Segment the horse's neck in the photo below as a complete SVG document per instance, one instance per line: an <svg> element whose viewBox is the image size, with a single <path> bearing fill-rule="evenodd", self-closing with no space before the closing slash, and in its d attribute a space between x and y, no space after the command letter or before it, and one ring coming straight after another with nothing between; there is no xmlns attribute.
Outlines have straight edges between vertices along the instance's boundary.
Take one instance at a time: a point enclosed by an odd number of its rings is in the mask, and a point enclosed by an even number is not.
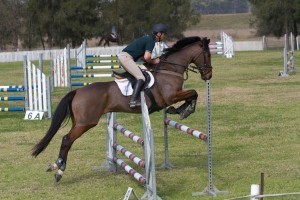
<svg viewBox="0 0 300 200"><path fill-rule="evenodd" d="M179 53L175 53L169 56L168 57L166 60L166 61L171 63L175 63L177 66L174 67L179 67L179 65L183 66L187 66L189 63L191 59L190 58L188 55L189 54L186 54L178 52Z"/></svg>

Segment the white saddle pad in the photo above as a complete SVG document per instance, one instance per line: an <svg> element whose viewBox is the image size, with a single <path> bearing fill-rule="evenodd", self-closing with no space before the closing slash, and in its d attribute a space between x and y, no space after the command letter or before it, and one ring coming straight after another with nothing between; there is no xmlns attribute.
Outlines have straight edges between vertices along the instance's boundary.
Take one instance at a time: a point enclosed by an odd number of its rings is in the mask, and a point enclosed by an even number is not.
<svg viewBox="0 0 300 200"><path fill-rule="evenodd" d="M117 84L121 92L124 96L128 96L132 95L133 91L133 90L131 83L127 80L129 79L125 78L123 79L115 79L115 81ZM150 88L152 87L154 83L154 79L153 75L149 72L147 70L147 72L150 76L150 81L146 88Z"/></svg>

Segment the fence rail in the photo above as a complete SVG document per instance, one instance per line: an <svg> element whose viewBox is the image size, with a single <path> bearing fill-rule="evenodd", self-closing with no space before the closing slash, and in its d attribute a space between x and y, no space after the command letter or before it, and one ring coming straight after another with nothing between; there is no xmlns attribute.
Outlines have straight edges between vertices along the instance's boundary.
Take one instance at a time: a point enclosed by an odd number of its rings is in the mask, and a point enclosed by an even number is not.
<svg viewBox="0 0 300 200"><path fill-rule="evenodd" d="M63 51L63 49L55 49L51 50L44 50L26 51L6 52L4 52L0 53L0 62L12 62L23 61L24 54L25 55L26 55L29 60L38 60L39 58L39 54L43 53L43 59L46 60L51 60L56 57L60 55ZM87 48L87 54L97 54L101 55L106 54L118 54L126 46L114 46L112 47L95 47ZM71 58L75 58L75 49L71 49Z"/></svg>

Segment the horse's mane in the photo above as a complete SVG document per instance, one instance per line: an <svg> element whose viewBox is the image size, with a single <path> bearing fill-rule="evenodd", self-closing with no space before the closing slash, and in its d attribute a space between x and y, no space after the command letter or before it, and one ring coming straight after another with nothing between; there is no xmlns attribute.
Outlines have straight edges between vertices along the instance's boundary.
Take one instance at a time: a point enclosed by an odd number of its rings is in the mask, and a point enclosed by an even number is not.
<svg viewBox="0 0 300 200"><path fill-rule="evenodd" d="M164 50L164 54L162 56L163 58L167 58L170 55L181 50L183 48L193 43L197 42L201 42L204 47L204 48L208 48L208 41L206 37L201 39L201 38L197 36L192 36L194 37L186 37L178 41L171 47Z"/></svg>

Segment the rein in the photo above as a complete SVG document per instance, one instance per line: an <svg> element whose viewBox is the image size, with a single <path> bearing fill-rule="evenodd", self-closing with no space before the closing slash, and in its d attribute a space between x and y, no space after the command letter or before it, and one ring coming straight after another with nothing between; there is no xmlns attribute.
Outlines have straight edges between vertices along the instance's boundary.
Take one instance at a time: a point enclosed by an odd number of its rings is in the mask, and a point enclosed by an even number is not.
<svg viewBox="0 0 300 200"><path fill-rule="evenodd" d="M183 75L184 74L179 73L175 71L170 71L170 69L159 69L160 64L163 63L174 65L176 65L184 68L185 69L188 67L185 65L180 64L171 62L165 60L161 60L157 67L156 67L154 71L158 73L162 73L176 76L181 78L182 79L187 80L187 78L185 79Z"/></svg>

